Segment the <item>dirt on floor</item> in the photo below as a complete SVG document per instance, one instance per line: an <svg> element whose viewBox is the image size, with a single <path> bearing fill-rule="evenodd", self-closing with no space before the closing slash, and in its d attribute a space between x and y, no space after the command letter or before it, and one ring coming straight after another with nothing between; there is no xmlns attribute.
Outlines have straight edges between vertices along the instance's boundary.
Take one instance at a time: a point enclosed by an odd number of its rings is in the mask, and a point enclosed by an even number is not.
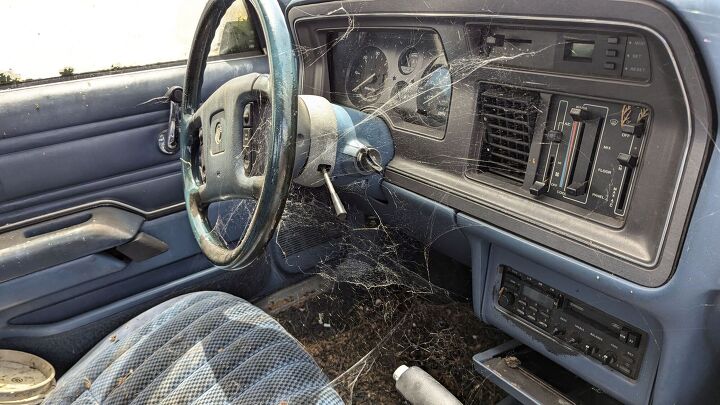
<svg viewBox="0 0 720 405"><path fill-rule="evenodd" d="M405 402L394 387L393 371L402 364L421 367L446 387L465 404L493 404L505 396L503 392L475 371L472 362L473 355L508 340L508 337L493 327L483 324L473 313L471 303L454 301L448 293L417 293L398 286L369 288L347 284L336 284L328 291L303 302L299 306L287 308L276 314L277 318L290 333L301 341L335 385L336 389L347 403L395 404Z"/></svg>

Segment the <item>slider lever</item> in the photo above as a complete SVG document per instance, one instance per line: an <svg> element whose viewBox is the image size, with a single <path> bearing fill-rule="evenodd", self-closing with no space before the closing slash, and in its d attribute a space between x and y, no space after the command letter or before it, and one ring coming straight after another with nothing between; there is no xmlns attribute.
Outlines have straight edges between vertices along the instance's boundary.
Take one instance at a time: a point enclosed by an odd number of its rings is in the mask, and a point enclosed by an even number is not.
<svg viewBox="0 0 720 405"><path fill-rule="evenodd" d="M536 197L537 197L545 193L549 190L549 181L547 180L545 181L535 181L529 190L531 194L532 195Z"/></svg>
<svg viewBox="0 0 720 405"><path fill-rule="evenodd" d="M331 200L337 217L341 220L345 220L347 215L347 211L345 210L344 206L331 181L328 171L329 167L323 165L319 167L319 169L323 175L326 187L327 187L330 194Z"/></svg>
<svg viewBox="0 0 720 405"><path fill-rule="evenodd" d="M586 181L582 181L584 182L575 182L566 187L566 193L571 196L579 196L583 195L587 192L587 188L588 182Z"/></svg>

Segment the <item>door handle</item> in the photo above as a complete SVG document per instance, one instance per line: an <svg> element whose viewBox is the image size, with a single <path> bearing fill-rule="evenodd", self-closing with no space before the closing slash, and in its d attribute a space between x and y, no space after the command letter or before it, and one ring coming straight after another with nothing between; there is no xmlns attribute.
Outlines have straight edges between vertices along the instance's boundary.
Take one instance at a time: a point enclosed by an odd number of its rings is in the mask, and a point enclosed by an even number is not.
<svg viewBox="0 0 720 405"><path fill-rule="evenodd" d="M115 248L127 244L136 238L144 221L142 217L117 208L107 207L98 208L0 234L0 282L15 278L92 254Z"/></svg>
<svg viewBox="0 0 720 405"><path fill-rule="evenodd" d="M180 108L182 100L183 90L180 86L172 86L163 97L169 103L170 107L169 113L168 128L162 131L158 137L158 146L161 152L170 155L175 154L178 150L178 139L179 137L178 124L180 116Z"/></svg>

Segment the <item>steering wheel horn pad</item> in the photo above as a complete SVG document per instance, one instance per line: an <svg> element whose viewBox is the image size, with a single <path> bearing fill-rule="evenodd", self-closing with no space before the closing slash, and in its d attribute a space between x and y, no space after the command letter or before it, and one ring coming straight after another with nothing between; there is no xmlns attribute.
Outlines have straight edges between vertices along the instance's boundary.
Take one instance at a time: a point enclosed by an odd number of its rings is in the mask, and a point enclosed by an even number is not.
<svg viewBox="0 0 720 405"><path fill-rule="evenodd" d="M284 17L278 3L273 1L249 0L256 11L263 27L267 46L270 75L252 73L232 79L221 86L201 104L200 91L209 49L221 18L233 1L229 0L210 0L202 14L193 42L187 65L180 128L180 141L185 201L192 230L203 252L215 265L228 269L239 269L247 266L260 254L271 237L283 211L292 179L296 142L298 84L297 61ZM244 167L243 132L243 113L246 105L260 99L268 99L270 111L270 130L265 140L265 169L263 175L247 175ZM257 201L244 235L232 249L213 229L209 222L207 208L210 203L232 199L253 199Z"/></svg>

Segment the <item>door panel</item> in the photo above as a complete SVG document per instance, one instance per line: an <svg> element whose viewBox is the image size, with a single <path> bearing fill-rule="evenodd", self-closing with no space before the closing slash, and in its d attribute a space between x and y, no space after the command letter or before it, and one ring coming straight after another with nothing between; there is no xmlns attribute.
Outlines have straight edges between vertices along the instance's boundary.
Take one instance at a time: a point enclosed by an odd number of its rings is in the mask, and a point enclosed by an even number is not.
<svg viewBox="0 0 720 405"><path fill-rule="evenodd" d="M25 338L56 335L71 336L76 346L86 348L96 343L95 334L86 332L93 324L109 328L158 300L197 287L197 283L226 276L201 254L190 229L184 209L179 154L171 156L161 153L157 145L158 134L167 127L169 105L158 101L170 86L183 85L184 65L0 91L0 242L0 249L7 248L27 259L23 262L0 262L0 298L0 346L21 348ZM96 211L98 207L111 207L135 219L134 228L101 246L94 240L84 244L81 237L73 239L73 254L63 255L54 247L70 229L94 238L93 233L71 219ZM208 66L203 89L205 97L227 80L240 75L268 70L265 56L211 62ZM118 247L142 233L167 245L167 249L148 259L134 260L122 254ZM36 353L56 358L52 345L38 342ZM46 249L36 242L34 251L24 250L24 243L40 240L44 238ZM248 271L247 279L239 278L250 288L259 276ZM50 260L37 262L29 256L46 255ZM27 233L28 229L45 229L50 231ZM72 361L74 354L62 358Z"/></svg>
<svg viewBox="0 0 720 405"><path fill-rule="evenodd" d="M161 153L157 146L157 136L167 125L169 105L157 101L169 87L182 84L185 67L173 67L42 85L0 92L0 217L0 231L14 224L46 214L93 203L112 201L143 214L174 206L182 202L182 192L178 158ZM232 77L256 71L267 72L267 64L264 56L210 63L207 70L204 89L207 94Z"/></svg>

